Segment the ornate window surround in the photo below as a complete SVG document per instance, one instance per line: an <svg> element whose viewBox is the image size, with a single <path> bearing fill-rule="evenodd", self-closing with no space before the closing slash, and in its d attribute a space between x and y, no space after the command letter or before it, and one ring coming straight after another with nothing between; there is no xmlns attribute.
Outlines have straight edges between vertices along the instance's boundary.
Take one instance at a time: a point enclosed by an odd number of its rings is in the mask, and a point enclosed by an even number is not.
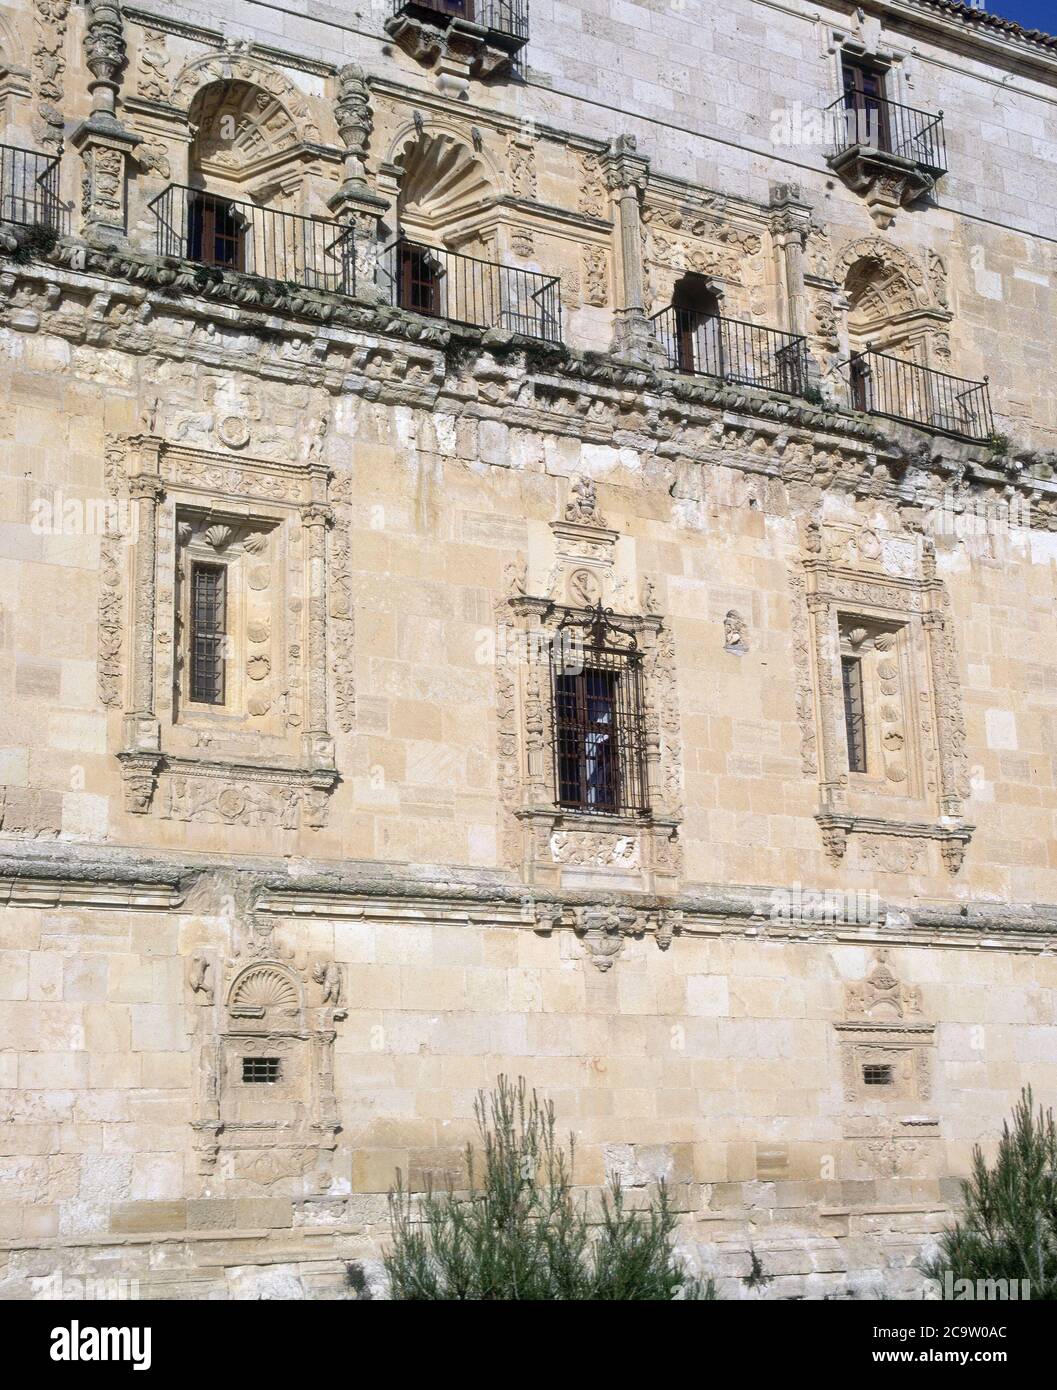
<svg viewBox="0 0 1057 1390"><path fill-rule="evenodd" d="M288 464L188 447L145 434L113 441L108 451L108 479L112 495L121 492L124 473L131 500L132 556L127 575L115 537L104 537L103 591L100 602L101 695L105 704L121 704L120 628L121 588L128 584L129 640L121 760L127 812L222 823L320 827L325 823L329 796L338 780L328 717L327 680L327 530L333 518L327 499L330 469L316 458L301 464ZM254 738L232 730L202 740L203 754L190 752L178 736L171 691L178 630L175 597L179 515L208 515L219 523L255 527L285 539L282 587L273 604L274 623L285 622L283 660L289 683L285 716L286 736L277 755L261 757Z"/></svg>
<svg viewBox="0 0 1057 1390"><path fill-rule="evenodd" d="M797 698L804 770L817 773L821 800L816 816L827 853L835 866L843 861L849 836L863 836L863 859L886 872L915 870L929 842L937 842L948 872L957 874L974 828L964 819L963 808L969 793L964 725L948 594L936 572L934 546L929 538L878 533L870 527L811 523L800 575L794 575L794 649L799 665ZM900 668L904 698L898 721L905 721L902 745L906 760L916 762L904 776L911 794L898 800L925 813L908 815L887 807L885 790L874 788L875 813L861 809L871 787L868 775L858 791L848 767L840 668L843 634L859 622L866 631L899 632L899 651L892 654Z"/></svg>
<svg viewBox="0 0 1057 1390"><path fill-rule="evenodd" d="M341 968L330 959L296 959L274 942L274 922L251 915L243 946L233 955L210 948L198 950L188 963L187 980L193 1020L191 1035L195 1056L192 1125L200 1175L249 1191L278 1184L292 1195L328 1192L333 1184L339 1125L333 1065L336 1024L347 1017ZM246 1083L242 1076L244 1059L279 1058L280 1076L274 1084L264 1087Z"/></svg>
<svg viewBox="0 0 1057 1390"><path fill-rule="evenodd" d="M682 771L674 644L671 631L658 611L655 589L650 579L641 580L637 614L624 611L634 603L631 577L617 560L618 532L608 528L598 511L593 482L577 477L563 519L549 523L548 563L531 593L524 559L508 567L509 595L496 606L503 649L497 662L501 812L505 863L520 869L527 882L556 889L597 887L666 894L677 890L682 868L678 830L682 817ZM558 805L551 737L553 718L549 655L570 621L588 627L601 601L612 628L634 640L642 658L642 702L648 813L631 815L579 811Z"/></svg>
<svg viewBox="0 0 1057 1390"><path fill-rule="evenodd" d="M902 983L888 959L888 950L878 949L863 979L845 984L843 1018L834 1022L840 1065L843 1098L847 1111L843 1128L857 1167L873 1176L894 1176L911 1170L928 1171L937 1161L940 1136L939 1119L932 1108L936 1028L923 1013L920 989ZM863 1075L864 1065L890 1065L893 1078L888 1086L867 1085Z"/></svg>

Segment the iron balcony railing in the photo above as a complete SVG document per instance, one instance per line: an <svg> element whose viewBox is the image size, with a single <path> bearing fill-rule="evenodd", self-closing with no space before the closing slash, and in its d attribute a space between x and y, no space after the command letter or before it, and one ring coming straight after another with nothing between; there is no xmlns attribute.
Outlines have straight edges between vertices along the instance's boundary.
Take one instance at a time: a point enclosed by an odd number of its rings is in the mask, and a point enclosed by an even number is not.
<svg viewBox="0 0 1057 1390"><path fill-rule="evenodd" d="M351 229L325 219L296 214L236 200L184 186L171 185L149 203L157 221L158 254L311 289L350 295L356 293L354 241Z"/></svg>
<svg viewBox="0 0 1057 1390"><path fill-rule="evenodd" d="M938 177L947 170L943 115L924 111L878 97L865 96L860 93L849 93L837 99L826 111L832 131L831 156L835 158L856 147L865 147L894 155L913 163L934 177Z"/></svg>
<svg viewBox="0 0 1057 1390"><path fill-rule="evenodd" d="M439 17L447 20L460 19L486 30L490 37L503 46L514 50L524 45L529 37L528 14L528 0L394 0L391 10L393 18L403 15L416 15L435 20Z"/></svg>
<svg viewBox="0 0 1057 1390"><path fill-rule="evenodd" d="M808 383L808 352L806 339L802 336L698 311L669 306L652 317L656 337L671 370L715 377L725 382L803 396Z"/></svg>
<svg viewBox="0 0 1057 1390"><path fill-rule="evenodd" d="M974 441L986 441L995 433L987 379L976 381L958 378L890 355L868 349L853 355L847 365L850 404L855 409L924 426Z"/></svg>
<svg viewBox="0 0 1057 1390"><path fill-rule="evenodd" d="M392 304L407 310L471 326L503 329L553 343L561 343L560 284L559 278L479 259L444 249L427 246L401 237L383 249L379 262L379 277L384 292Z"/></svg>
<svg viewBox="0 0 1057 1390"><path fill-rule="evenodd" d="M39 225L61 231L61 206L59 200L59 157L48 155L6 144L0 144L0 220L21 225Z"/></svg>

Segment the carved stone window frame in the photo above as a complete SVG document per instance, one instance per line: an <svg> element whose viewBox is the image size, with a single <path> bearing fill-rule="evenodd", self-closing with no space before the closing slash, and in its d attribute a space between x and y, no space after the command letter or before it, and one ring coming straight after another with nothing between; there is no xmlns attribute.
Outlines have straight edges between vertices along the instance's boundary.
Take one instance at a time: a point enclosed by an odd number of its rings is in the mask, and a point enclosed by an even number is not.
<svg viewBox="0 0 1057 1390"><path fill-rule="evenodd" d="M558 805L552 742L553 716L549 653L571 623L588 629L596 610L529 596L510 598L508 650L526 653L529 659L514 661L515 707L517 711L516 790L511 812L521 830L518 860L528 881L567 888L579 880L644 891L664 892L673 889L681 867L678 828L682 819L676 716L672 712L674 669L671 635L660 615L607 614L611 627L633 639L642 657L642 706L648 810L639 814L582 811Z"/></svg>
<svg viewBox="0 0 1057 1390"><path fill-rule="evenodd" d="M965 735L949 598L936 572L934 549L928 538L880 535L869 527L812 525L808 529L808 552L792 582L796 601L805 611L794 615L794 651L811 669L798 673L798 702L805 769L817 773L820 797L816 818L828 856L836 866L844 860L849 836L879 837L870 846L884 853L867 855L880 868L899 873L894 847L905 846L907 866L913 866L928 841L937 841L947 871L957 873L974 827L964 819L963 808L969 793ZM932 814L918 819L892 813L879 791L876 814L866 814L850 805L859 774L849 774L841 679L842 635L858 626L865 630L898 633L906 648L899 668L902 680L914 683L905 695L904 755L916 762L910 782L921 794L908 799L932 804ZM897 573L886 559L886 542L916 550L916 562Z"/></svg>
<svg viewBox="0 0 1057 1390"><path fill-rule="evenodd" d="M122 746L118 754L124 778L126 810L134 815L154 812L176 819L318 828L325 824L328 798L338 780L329 725L327 682L327 530L333 518L327 499L330 469L320 461L288 464L183 446L149 434L115 441L108 451L110 489L119 491L117 462L127 476L132 522L131 564L125 577L132 599L129 605L129 658L125 684ZM228 751L191 756L174 748L171 700L159 698L163 680L171 682L176 634L176 585L177 521L180 514L213 515L218 523L300 532L300 560L289 572L296 578L301 612L290 661L299 731L286 756L270 757ZM113 647L114 593L120 582L120 563L104 568L104 593L100 605L100 637L108 653ZM103 701L115 704L122 684L112 652Z"/></svg>
<svg viewBox="0 0 1057 1390"><path fill-rule="evenodd" d="M933 1106L936 1027L924 1014L920 989L904 984L889 962L887 948L879 948L863 979L845 983L843 1018L834 1022L840 1071L840 1084L844 1107L844 1135L850 1142L848 1153L854 1175L897 1176L912 1168L933 1169L940 1156L940 1124ZM891 1065L893 1072L892 1084L884 1086L867 1085L863 1076L864 1065Z"/></svg>
<svg viewBox="0 0 1057 1390"><path fill-rule="evenodd" d="M347 1017L342 970L332 960L298 961L275 949L272 923L251 922L246 945L232 957L211 948L197 951L188 964L187 980L193 1019L191 1031L195 1060L191 1124L200 1175L238 1191L281 1186L293 1196L326 1193L333 1185L339 1123L333 1065L336 1024ZM242 1059L279 1057L281 1076L272 1086L258 1086L242 1080Z"/></svg>

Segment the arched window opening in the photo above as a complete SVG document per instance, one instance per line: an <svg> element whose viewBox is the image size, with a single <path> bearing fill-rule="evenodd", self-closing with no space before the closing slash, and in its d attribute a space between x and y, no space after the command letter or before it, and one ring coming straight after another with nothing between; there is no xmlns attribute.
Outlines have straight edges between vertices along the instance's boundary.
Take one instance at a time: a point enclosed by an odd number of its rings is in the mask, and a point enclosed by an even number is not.
<svg viewBox="0 0 1057 1390"><path fill-rule="evenodd" d="M401 174L397 207L398 234L380 257L380 287L399 308L474 326L498 328L553 342L561 342L559 281L553 276L501 263L496 248L502 237L500 203L496 184L481 155L447 132L422 132L409 139L393 160Z"/></svg>
<svg viewBox="0 0 1057 1390"><path fill-rule="evenodd" d="M987 382L959 378L930 366L930 348L937 330L946 326L947 318L922 303L906 268L895 261L867 255L850 265L844 281L849 305L848 336L850 355L847 370L849 403L854 409L924 425L965 438L985 440L993 429Z"/></svg>
<svg viewBox="0 0 1057 1390"><path fill-rule="evenodd" d="M278 97L252 81L222 80L208 83L197 92L187 111L192 134L186 185L172 185L150 203L158 222L158 247L160 254L190 260L222 270L248 273L269 280L340 293L355 293L355 260L349 231L327 217L305 215L290 205L301 197L303 173L312 154L292 114Z"/></svg>
<svg viewBox="0 0 1057 1390"><path fill-rule="evenodd" d="M691 373L723 376L721 327L719 317L719 297L703 276L688 273L674 287L673 298L675 350L680 370Z"/></svg>

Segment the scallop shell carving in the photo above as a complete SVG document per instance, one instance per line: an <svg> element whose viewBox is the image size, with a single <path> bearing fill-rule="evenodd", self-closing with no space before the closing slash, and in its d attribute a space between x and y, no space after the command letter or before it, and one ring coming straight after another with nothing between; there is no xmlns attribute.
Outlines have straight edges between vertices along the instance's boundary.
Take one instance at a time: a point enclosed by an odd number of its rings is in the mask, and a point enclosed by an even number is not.
<svg viewBox="0 0 1057 1390"><path fill-rule="evenodd" d="M267 536L262 533L253 533L247 537L244 543L244 548L252 554L257 555L262 553L265 549L267 545Z"/></svg>
<svg viewBox="0 0 1057 1390"><path fill-rule="evenodd" d="M233 527L221 524L213 524L204 531L204 538L209 545L219 551L229 545L234 535Z"/></svg>
<svg viewBox="0 0 1057 1390"><path fill-rule="evenodd" d="M246 1008L296 1007L299 1002L298 992L289 976L277 966L261 965L250 969L239 979L232 993L230 1007Z"/></svg>

